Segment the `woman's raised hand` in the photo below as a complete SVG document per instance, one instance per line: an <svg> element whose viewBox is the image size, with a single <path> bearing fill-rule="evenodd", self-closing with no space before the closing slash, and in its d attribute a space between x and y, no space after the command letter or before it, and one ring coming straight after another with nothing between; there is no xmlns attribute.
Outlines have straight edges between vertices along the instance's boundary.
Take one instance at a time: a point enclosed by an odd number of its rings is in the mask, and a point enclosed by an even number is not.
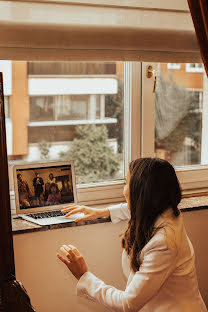
<svg viewBox="0 0 208 312"><path fill-rule="evenodd" d="M88 271L88 268L86 263L83 257L79 251L75 246L71 245L64 245L59 249L64 253L65 257L58 253L57 256L68 268L75 277L79 280L82 275Z"/></svg>
<svg viewBox="0 0 208 312"><path fill-rule="evenodd" d="M85 206L74 205L70 205L70 206L65 208L61 210L64 213L68 212L67 213L65 216L66 217L78 213L84 213L84 216L79 218L75 219L75 222L78 222L90 220L94 220L101 217L108 217L110 216L110 212L109 209L106 208L102 209L93 208Z"/></svg>

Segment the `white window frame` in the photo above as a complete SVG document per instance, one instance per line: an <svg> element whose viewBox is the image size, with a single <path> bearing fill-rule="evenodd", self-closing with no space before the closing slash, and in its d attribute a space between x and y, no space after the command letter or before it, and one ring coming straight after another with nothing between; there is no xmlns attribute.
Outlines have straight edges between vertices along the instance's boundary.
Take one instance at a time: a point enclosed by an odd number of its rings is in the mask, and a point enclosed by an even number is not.
<svg viewBox="0 0 208 312"><path fill-rule="evenodd" d="M142 62L142 111L142 123L141 127L142 131L141 152L141 157L155 157L155 120L155 102L154 93L151 91L153 87L154 76L150 79L146 77L146 66L151 65L155 69L155 63L147 62L149 63ZM191 194L208 191L208 165L190 165L192 166L175 167L178 178L181 185L183 194Z"/></svg>
<svg viewBox="0 0 208 312"><path fill-rule="evenodd" d="M141 86L141 62L124 62L124 132L123 142L124 140L124 161L125 173L127 170L129 161L140 157L140 125L141 113L141 88L137 86ZM116 180L109 180L96 183L82 184L77 184L77 191L78 203L81 204L93 205L105 203L122 202L126 199L123 197L124 178ZM12 192L12 183L10 183ZM32 121L28 124L31 126Z"/></svg>
<svg viewBox="0 0 208 312"><path fill-rule="evenodd" d="M128 168L128 163L132 160L140 157L140 140L141 136L140 135L141 105L141 88L137 87L141 85L141 62L124 62L124 123L125 124L123 141L124 139L124 161L125 173ZM91 184L77 185L78 200L80 204L95 205L104 203L123 202L125 199L123 195L124 179L119 180L102 182Z"/></svg>
<svg viewBox="0 0 208 312"><path fill-rule="evenodd" d="M126 172L130 161L140 157L155 157L154 148L155 117L154 114L154 93L152 92L153 88L154 76L149 80L146 76L146 65L152 65L154 69L155 64L150 62L125 62L124 65L124 122L125 126L124 133L124 160L125 172ZM119 180L105 181L96 183L82 184L77 185L78 202L81 204L92 205L117 202L122 202L125 200L123 195L124 179ZM184 193L190 193L194 194L199 192L208 191L208 183L207 179L208 173L208 166L191 166L189 167L176 168L177 175L181 184Z"/></svg>

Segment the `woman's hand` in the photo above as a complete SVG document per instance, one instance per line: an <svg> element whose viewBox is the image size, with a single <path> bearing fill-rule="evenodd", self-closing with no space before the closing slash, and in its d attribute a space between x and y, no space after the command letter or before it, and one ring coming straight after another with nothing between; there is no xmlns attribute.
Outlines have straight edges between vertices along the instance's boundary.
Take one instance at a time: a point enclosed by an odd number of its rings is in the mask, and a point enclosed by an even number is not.
<svg viewBox="0 0 208 312"><path fill-rule="evenodd" d="M69 205L71 206L65 208L61 210L64 214L64 212L69 212L64 216L67 217L74 214L82 212L83 214L84 212L84 216L75 220L75 222L78 222L90 220L94 220L101 217L108 217L110 216L110 212L109 209L106 208L102 209L92 208L84 206L73 205Z"/></svg>
<svg viewBox="0 0 208 312"><path fill-rule="evenodd" d="M60 249L65 255L67 258L67 259L60 254L57 254L57 256L68 268L75 277L79 280L82 275L89 270L88 269L88 268L85 261L83 257L76 247L72 245L63 245Z"/></svg>

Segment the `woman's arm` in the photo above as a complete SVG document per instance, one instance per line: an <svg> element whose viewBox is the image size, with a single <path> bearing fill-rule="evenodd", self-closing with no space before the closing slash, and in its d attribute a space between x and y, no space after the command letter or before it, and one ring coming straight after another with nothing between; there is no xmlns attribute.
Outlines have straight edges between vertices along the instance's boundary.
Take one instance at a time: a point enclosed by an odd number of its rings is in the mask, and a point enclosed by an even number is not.
<svg viewBox="0 0 208 312"><path fill-rule="evenodd" d="M92 220L103 217L111 217L112 222L115 223L120 222L118 221L129 219L130 215L130 213L127 207L127 204L120 204L101 209L97 208L94 208L72 204L72 205L63 209L62 210L63 213L67 212L68 213L64 216L66 217L80 212L84 213L84 216L75 220L77 222Z"/></svg>
<svg viewBox="0 0 208 312"><path fill-rule="evenodd" d="M143 261L138 272L135 273L130 283L124 291L119 290L112 286L106 285L105 283L90 272L85 272L80 279L77 285L77 295L82 296L86 298L99 303L116 312L137 312L155 295L174 269L176 258L176 251L168 248L165 239L158 237L149 248L146 249Z"/></svg>
<svg viewBox="0 0 208 312"><path fill-rule="evenodd" d="M121 203L116 205L115 205L108 207L108 208L110 212L111 221L114 223L117 223L123 220L126 220L130 219L130 209L129 211L127 203Z"/></svg>

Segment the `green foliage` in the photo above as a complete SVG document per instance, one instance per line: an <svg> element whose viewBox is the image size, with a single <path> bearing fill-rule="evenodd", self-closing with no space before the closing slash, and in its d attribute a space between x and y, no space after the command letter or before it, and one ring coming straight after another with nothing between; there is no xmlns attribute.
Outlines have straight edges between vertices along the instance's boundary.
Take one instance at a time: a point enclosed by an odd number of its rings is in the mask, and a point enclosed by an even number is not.
<svg viewBox="0 0 208 312"><path fill-rule="evenodd" d="M124 101L124 82L121 78L118 81L118 92L117 94L109 95L105 96L105 116L108 117L114 118L118 119L116 124L111 124L107 125L108 132L110 138L116 138L118 143L118 149L119 153L122 153L123 149L123 121Z"/></svg>
<svg viewBox="0 0 208 312"><path fill-rule="evenodd" d="M108 138L108 134L106 126L85 125L83 126L76 126L76 138L73 140L71 148L66 152L60 155L62 160L74 160L76 173L79 179L78 183L93 182L113 177L119 168L119 162L117 157L114 153L112 149L108 144L107 140Z"/></svg>
<svg viewBox="0 0 208 312"><path fill-rule="evenodd" d="M49 154L51 145L51 143L46 141L42 141L38 143L41 156L41 159L47 160L49 158Z"/></svg>

